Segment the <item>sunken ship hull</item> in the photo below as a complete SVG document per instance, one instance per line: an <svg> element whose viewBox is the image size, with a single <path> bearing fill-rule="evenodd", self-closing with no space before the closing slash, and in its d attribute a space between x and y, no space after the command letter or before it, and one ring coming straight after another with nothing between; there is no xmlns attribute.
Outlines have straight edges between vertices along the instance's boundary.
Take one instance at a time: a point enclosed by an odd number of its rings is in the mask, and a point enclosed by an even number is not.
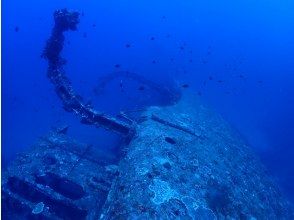
<svg viewBox="0 0 294 220"><path fill-rule="evenodd" d="M121 134L124 140L115 158L109 157L90 146L76 142L66 135L66 129L60 129L44 137L29 151L21 154L2 175L2 219L87 219L199 219L204 220L217 219L294 219L293 209L280 192L248 145L236 131L230 127L228 123L215 113L202 105L197 99L186 94L182 95L172 93L170 105L149 107L133 120L125 114L115 117L106 115L85 104L74 91L62 67L65 62L60 56L64 41L63 31L76 30L79 15L75 12L69 12L65 9L54 12L55 24L43 54L49 63L48 76L64 106L65 110L73 113L80 117L82 123L101 127ZM165 95L170 90L164 90L148 81L135 77L138 81L145 82Z"/></svg>
<svg viewBox="0 0 294 220"><path fill-rule="evenodd" d="M182 100L174 106L162 107L150 107L142 116L142 121L136 129L136 135L128 146L127 155L119 162L119 174L113 183L102 213L101 219L247 219L293 219L293 210L281 194L254 153L238 133L221 117L198 102L194 97L183 96Z"/></svg>
<svg viewBox="0 0 294 220"><path fill-rule="evenodd" d="M2 184L2 206L4 210L4 214L32 219L293 219L293 209L283 197L280 192L250 148L234 130L219 116L193 99L184 96L177 105L165 107L149 107L141 116L136 127L136 133L129 144L122 146L120 158L109 158L87 145L78 143L65 135L55 132L41 139L30 151L19 156L4 174Z"/></svg>

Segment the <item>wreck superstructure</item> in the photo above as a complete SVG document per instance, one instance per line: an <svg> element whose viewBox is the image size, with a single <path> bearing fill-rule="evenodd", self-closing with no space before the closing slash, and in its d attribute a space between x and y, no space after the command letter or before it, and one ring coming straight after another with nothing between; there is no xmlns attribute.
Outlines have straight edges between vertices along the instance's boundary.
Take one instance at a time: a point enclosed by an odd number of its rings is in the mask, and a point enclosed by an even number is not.
<svg viewBox="0 0 294 220"><path fill-rule="evenodd" d="M61 10L55 12L55 26L43 55L49 62L48 75L64 105L66 110L77 114L83 123L100 126L121 134L126 140L115 158L107 157L93 147L74 141L61 131L56 131L41 139L33 149L19 156L3 175L2 191L3 195L2 204L4 210L16 219L25 217L31 219L252 219L294 219L293 209L267 174L263 166L248 145L235 130L218 115L203 105L194 97L188 94L176 95L174 104L167 106L157 106L149 107L135 120L105 115L82 103L81 99L75 93L62 67L64 63L60 55L63 45L63 31L75 30L78 23L78 13Z"/></svg>
<svg viewBox="0 0 294 220"><path fill-rule="evenodd" d="M28 152L24 152L12 163L8 169L2 176L2 219L98 219L107 196L114 177L117 173L117 168L115 164L115 159L107 156L98 151L90 145L80 143L59 132L53 131L48 135L41 138Z"/></svg>
<svg viewBox="0 0 294 220"><path fill-rule="evenodd" d="M79 22L79 12L69 12L65 9L55 11L54 15L55 25L52 30L51 36L48 40L44 51L42 55L47 60L49 65L47 74L49 79L55 87L56 92L60 99L62 100L65 111L73 112L81 118L81 122L85 124L89 124L97 126L101 126L107 129L120 133L124 135L131 135L133 128L129 121L124 121L107 115L95 110L90 106L83 103L79 95L76 94L73 89L69 80L65 74L63 67L65 61L60 55L64 45L64 37L63 32L70 30L76 30L76 27Z"/></svg>

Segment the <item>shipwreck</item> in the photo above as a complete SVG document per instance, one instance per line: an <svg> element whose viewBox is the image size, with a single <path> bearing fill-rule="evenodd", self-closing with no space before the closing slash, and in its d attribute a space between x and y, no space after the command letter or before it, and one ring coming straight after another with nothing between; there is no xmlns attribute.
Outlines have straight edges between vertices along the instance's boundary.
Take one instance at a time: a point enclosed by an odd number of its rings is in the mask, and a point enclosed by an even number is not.
<svg viewBox="0 0 294 220"><path fill-rule="evenodd" d="M42 56L49 61L47 74L63 104L64 109L77 115L84 124L101 127L121 134L124 140L117 157L107 157L90 145L83 144L66 135L66 129L57 129L42 138L30 149L19 156L2 175L2 219L156 219L201 219L205 220L222 219L294 219L293 210L250 147L237 132L220 116L202 104L197 99L174 88L163 88L152 82L132 73L122 73L123 77L130 77L151 87L170 100L165 106L150 106L140 113L138 117L131 119L126 112L116 116L107 115L84 103L72 87L63 67L66 61L59 55L63 48L65 31L75 31L79 22L79 13L64 9L54 12L55 24ZM100 87L117 76L110 75L103 78Z"/></svg>

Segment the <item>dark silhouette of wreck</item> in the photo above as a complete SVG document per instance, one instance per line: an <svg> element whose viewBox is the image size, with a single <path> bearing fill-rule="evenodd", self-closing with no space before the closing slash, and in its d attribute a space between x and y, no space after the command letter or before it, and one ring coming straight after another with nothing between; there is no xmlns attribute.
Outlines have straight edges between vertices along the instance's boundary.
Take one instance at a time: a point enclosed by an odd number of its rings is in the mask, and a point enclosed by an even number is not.
<svg viewBox="0 0 294 220"><path fill-rule="evenodd" d="M107 157L96 149L85 144L78 143L66 135L66 129L55 130L43 138L30 150L20 155L2 176L2 214L4 219L205 219L294 219L292 207L284 198L248 145L242 139L221 117L204 106L194 98L186 94L176 94L170 98L176 103L170 105L149 107L135 120L131 120L126 117L114 117L103 114L84 104L74 91L62 67L65 62L60 56L64 41L63 31L76 30L80 14L65 9L54 12L55 26L42 56L49 61L48 75L63 103L65 109L78 115L83 123L102 127L120 133L126 141L122 143L120 158ZM147 84L151 82L142 80Z"/></svg>

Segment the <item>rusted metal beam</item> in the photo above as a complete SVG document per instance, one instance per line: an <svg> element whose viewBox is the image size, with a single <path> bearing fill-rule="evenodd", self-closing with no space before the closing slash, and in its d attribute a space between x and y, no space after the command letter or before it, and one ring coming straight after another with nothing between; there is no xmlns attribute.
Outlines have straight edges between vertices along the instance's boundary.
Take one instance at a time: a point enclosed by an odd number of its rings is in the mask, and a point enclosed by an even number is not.
<svg viewBox="0 0 294 220"><path fill-rule="evenodd" d="M102 95L104 90L107 85L107 84L116 79L123 78L131 81L135 81L149 88L153 91L157 93L160 97L164 98L164 102L160 104L163 105L172 105L176 103L180 100L181 96L181 91L179 87L175 86L175 83L169 82L170 83L165 82L164 84L159 84L148 79L143 76L133 72L125 71L118 71L114 72L98 78L98 84L95 88L94 90L96 95Z"/></svg>
<svg viewBox="0 0 294 220"><path fill-rule="evenodd" d="M71 85L70 81L67 77L63 68L65 61L60 55L64 45L64 37L63 33L70 30L75 31L79 22L79 12L70 12L66 9L62 10L58 10L54 12L54 18L55 24L52 31L51 35L47 42L46 46L43 52L42 57L48 60L49 65L47 73L48 77L55 87L56 92L59 97L62 101L64 106L64 109L69 112L73 112L78 115L81 119L82 123L91 125L100 126L107 129L120 133L124 135L129 135L133 134L134 130L134 122L130 123L129 121L123 121L117 118L109 116L98 111L95 111L91 106L83 104L82 100L79 95L75 93Z"/></svg>

